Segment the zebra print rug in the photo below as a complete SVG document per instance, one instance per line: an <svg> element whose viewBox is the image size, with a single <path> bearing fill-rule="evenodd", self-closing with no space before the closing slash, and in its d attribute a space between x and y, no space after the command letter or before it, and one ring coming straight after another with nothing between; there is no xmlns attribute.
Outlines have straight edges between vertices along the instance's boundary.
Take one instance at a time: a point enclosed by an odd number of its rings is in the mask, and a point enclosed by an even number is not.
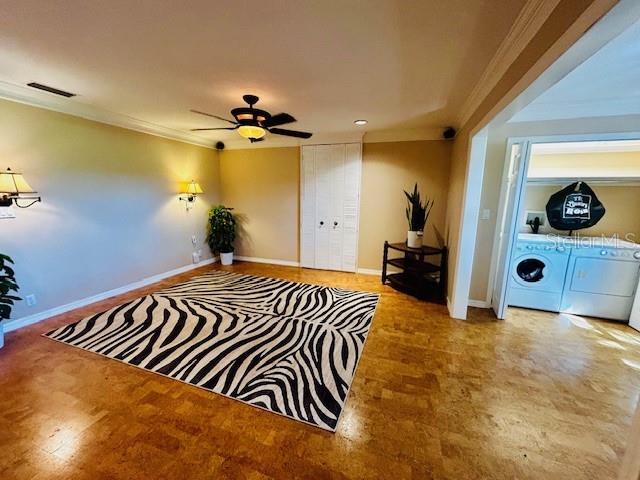
<svg viewBox="0 0 640 480"><path fill-rule="evenodd" d="M184 283L132 301L45 334L49 338L173 378L324 429L335 431L369 331L379 296L375 294L218 271L213 271Z"/></svg>

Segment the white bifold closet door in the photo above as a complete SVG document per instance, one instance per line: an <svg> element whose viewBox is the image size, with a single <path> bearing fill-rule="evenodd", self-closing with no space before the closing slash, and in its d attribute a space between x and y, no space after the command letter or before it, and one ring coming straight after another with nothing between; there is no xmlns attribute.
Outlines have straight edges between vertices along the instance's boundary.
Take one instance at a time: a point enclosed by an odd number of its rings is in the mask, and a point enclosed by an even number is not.
<svg viewBox="0 0 640 480"><path fill-rule="evenodd" d="M361 144L340 144L303 146L301 156L301 265L305 267L356 272L361 172Z"/></svg>

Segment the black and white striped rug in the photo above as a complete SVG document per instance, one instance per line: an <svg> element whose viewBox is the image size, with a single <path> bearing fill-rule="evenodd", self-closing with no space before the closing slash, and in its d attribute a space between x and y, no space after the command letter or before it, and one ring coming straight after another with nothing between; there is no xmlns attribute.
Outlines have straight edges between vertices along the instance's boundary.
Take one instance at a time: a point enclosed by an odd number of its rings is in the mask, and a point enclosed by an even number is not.
<svg viewBox="0 0 640 480"><path fill-rule="evenodd" d="M329 430L335 430L359 361L379 297L375 294L232 273L216 271L195 278L187 282L132 301L47 333L47 337L212 391L279 414Z"/></svg>

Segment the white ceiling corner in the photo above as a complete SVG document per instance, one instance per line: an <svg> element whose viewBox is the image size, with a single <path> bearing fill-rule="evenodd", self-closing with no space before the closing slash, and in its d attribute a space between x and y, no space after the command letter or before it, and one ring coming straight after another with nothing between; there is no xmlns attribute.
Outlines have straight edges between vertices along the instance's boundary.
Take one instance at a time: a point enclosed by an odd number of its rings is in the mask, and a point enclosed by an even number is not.
<svg viewBox="0 0 640 480"><path fill-rule="evenodd" d="M463 127L490 92L494 88L510 66L531 40L561 0L527 0L505 37L462 107L458 116L457 125Z"/></svg>
<svg viewBox="0 0 640 480"><path fill-rule="evenodd" d="M640 114L640 34L640 19L635 22L608 43L514 115L509 121L510 123L527 122L634 115Z"/></svg>

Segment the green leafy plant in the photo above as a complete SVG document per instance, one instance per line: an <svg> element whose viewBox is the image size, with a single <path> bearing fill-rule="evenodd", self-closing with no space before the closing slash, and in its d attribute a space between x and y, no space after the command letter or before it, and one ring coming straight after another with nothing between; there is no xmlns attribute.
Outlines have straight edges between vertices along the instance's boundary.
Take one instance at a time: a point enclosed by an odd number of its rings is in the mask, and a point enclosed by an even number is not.
<svg viewBox="0 0 640 480"><path fill-rule="evenodd" d="M14 263L12 259L6 255L0 254L0 321L2 320L9 319L12 308L16 301L20 301L22 298L9 294L12 292L16 292L20 289L16 282L14 269L8 265Z"/></svg>
<svg viewBox="0 0 640 480"><path fill-rule="evenodd" d="M406 209L406 216L408 223L409 231L423 231L434 203L433 199L426 198L423 204L418 189L417 182L411 194L406 191L404 191L408 203Z"/></svg>
<svg viewBox="0 0 640 480"><path fill-rule="evenodd" d="M209 212L209 232L207 238L207 242L213 254L220 253L229 253L234 251L233 243L235 239L235 232L236 220L231 212L232 208L229 208L222 205L219 205L212 208Z"/></svg>

